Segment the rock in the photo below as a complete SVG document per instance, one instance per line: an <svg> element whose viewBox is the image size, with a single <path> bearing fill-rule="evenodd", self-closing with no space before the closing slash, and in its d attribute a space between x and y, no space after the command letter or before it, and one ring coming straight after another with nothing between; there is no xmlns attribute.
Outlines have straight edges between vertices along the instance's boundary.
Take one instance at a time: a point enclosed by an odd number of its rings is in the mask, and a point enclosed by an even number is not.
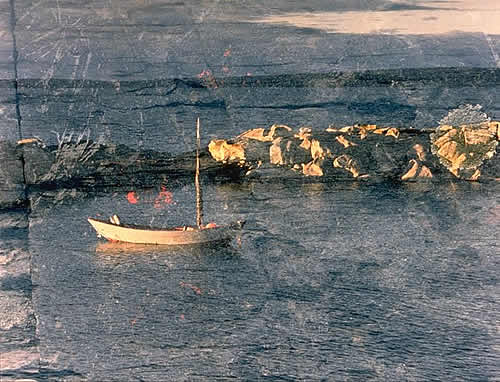
<svg viewBox="0 0 500 382"><path fill-rule="evenodd" d="M31 299L27 297L20 292L8 291L0 291L0 330L8 331L16 327L24 328L29 327L34 327L34 312L31 303Z"/></svg>
<svg viewBox="0 0 500 382"><path fill-rule="evenodd" d="M5 210L0 212L0 230L5 229L24 229L28 228L29 222L28 224L28 219L27 210L22 208L16 209L10 209L6 211Z"/></svg>
<svg viewBox="0 0 500 382"><path fill-rule="evenodd" d="M6 221L9 216L14 216L13 224L5 224L0 232L0 370L0 380L16 380L15 376L25 376L38 374L40 357L36 339L36 320L32 300L31 259L31 255L26 249L28 233L23 224L19 224L16 220L26 221L26 213L17 212L3 212L1 218Z"/></svg>
<svg viewBox="0 0 500 382"><path fill-rule="evenodd" d="M24 189L23 164L21 156L14 143L7 141L0 141L0 208L7 208L19 205L22 205L25 200Z"/></svg>
<svg viewBox="0 0 500 382"><path fill-rule="evenodd" d="M475 181L481 178L480 168L485 160L493 158L498 142L499 122L484 122L479 124L465 125L456 128L449 126L440 126L433 131L426 130L400 129L392 127L378 127L374 125L357 125L340 128L329 127L326 131L314 131L310 128L286 129L277 130L275 124L267 131L261 128L250 130L229 141L223 140L213 140L209 145L209 151L213 158L219 162L236 164L252 169L258 168L265 164L288 167L295 170L302 169L302 174L308 176L340 178L350 175L354 179L358 178L414 180L426 180L447 177L442 166L458 178ZM490 170L486 179L496 179L499 174Z"/></svg>
<svg viewBox="0 0 500 382"><path fill-rule="evenodd" d="M223 162L234 161L245 161L245 156L243 146L240 144L230 144L224 140L212 140L209 145L209 149L211 154L215 160Z"/></svg>
<svg viewBox="0 0 500 382"><path fill-rule="evenodd" d="M421 178L431 178L433 177L432 173L429 169L429 168L424 165L423 165L418 161L414 159L410 159L410 164L411 166L405 174L401 176L401 180L413 180Z"/></svg>
<svg viewBox="0 0 500 382"><path fill-rule="evenodd" d="M24 158L24 167L26 182L29 185L33 185L41 182L46 177L47 177L55 161L55 155L43 146L45 145L38 141L30 141L21 145L20 149Z"/></svg>
<svg viewBox="0 0 500 382"><path fill-rule="evenodd" d="M498 122L484 122L477 124L456 126L444 125L437 128L435 133L431 134L431 152L438 157L441 164L447 168L450 172L458 178L470 180L477 180L481 174L479 168L485 160L490 159L496 154L496 150L498 143Z"/></svg>
<svg viewBox="0 0 500 382"><path fill-rule="evenodd" d="M5 352L0 353L0 358L2 362L0 364L0 373L4 373L8 371L21 371L21 370L25 373L29 372L32 373L37 373L39 368L40 356L37 350L32 349L27 350L17 350ZM16 381L20 381L18 378Z"/></svg>

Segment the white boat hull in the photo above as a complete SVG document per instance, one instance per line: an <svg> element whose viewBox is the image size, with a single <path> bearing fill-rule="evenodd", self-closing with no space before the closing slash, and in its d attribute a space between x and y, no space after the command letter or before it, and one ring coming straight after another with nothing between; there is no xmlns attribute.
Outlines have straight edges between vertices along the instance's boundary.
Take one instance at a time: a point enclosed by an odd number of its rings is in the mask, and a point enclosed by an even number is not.
<svg viewBox="0 0 500 382"><path fill-rule="evenodd" d="M140 244L167 245L190 245L229 240L235 237L237 233L241 230L243 223L238 222L228 225L218 227L202 229L183 230L173 229L150 229L143 227L128 225L117 225L101 220L89 218L87 219L99 235L111 241L115 241Z"/></svg>

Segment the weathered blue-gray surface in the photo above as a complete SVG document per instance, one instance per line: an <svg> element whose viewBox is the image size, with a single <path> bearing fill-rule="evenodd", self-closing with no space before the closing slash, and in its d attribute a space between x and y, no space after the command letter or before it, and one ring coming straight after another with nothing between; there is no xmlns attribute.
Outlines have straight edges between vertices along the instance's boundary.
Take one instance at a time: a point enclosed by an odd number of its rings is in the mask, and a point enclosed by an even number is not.
<svg viewBox="0 0 500 382"><path fill-rule="evenodd" d="M11 31L12 16L11 11L12 10L10 2L7 0L2 0L0 3L0 73L0 79L4 80L6 79L10 80L14 79L13 50L13 35Z"/></svg>
<svg viewBox="0 0 500 382"><path fill-rule="evenodd" d="M17 127L16 103L15 78L14 51L14 37L12 31L12 18L10 2L7 0L2 0L0 3L0 141L16 141L19 137L19 131ZM0 179L0 184L3 183Z"/></svg>
<svg viewBox="0 0 500 382"><path fill-rule="evenodd" d="M154 247L128 252L99 245L90 226L78 216L119 213L121 220L164 225L193 221L195 215L193 186L170 190L176 203L160 210L153 208L154 191L138 191L139 204L128 204L125 192L90 196L76 192L40 199L30 221L30 250L34 257L35 303L38 312L42 362L49 369L98 380L204 380L208 379L333 380L357 379L390 380L427 380L438 379L495 380L498 376L498 351L495 346L498 328L498 189L485 189L481 184L465 184L452 189L447 185L369 186L351 183L334 185L275 181L271 183L250 182L238 185L205 186L206 218L223 223L240 217L248 220L241 247L166 251Z"/></svg>
<svg viewBox="0 0 500 382"><path fill-rule="evenodd" d="M55 80L45 81L21 80L19 87L24 136L37 136L48 144L57 144L57 133L73 132L77 135L89 128L94 139L102 138L116 144L125 144L133 148L150 149L177 154L191 150L194 144L194 131L187 126L194 126L197 117L201 118L203 130L203 145L212 139L233 137L244 131L257 127L267 127L277 122L294 126L311 126L317 129L324 129L331 125L342 126L358 123L372 123L394 127L434 128L449 110L464 104L481 104L488 115L494 120L500 119L500 69L441 69L374 70L363 74L338 72L274 76L228 77L213 80L205 79L112 82Z"/></svg>
<svg viewBox="0 0 500 382"><path fill-rule="evenodd" d="M231 136L256 126L284 123L322 128L329 125L371 122L410 125L416 127L431 127L450 109L465 103L481 103L492 118L498 117L498 82L476 86L477 77L449 87L446 76L430 83L415 81L408 87L393 81L351 88L322 86L321 80L303 87L295 87L278 78L270 89L265 86L245 87L244 76L259 78L264 75L324 74L379 69L394 69L393 76L402 68L497 68L496 36L486 33L460 33L461 24L456 26L457 33L426 35L327 33L319 29L309 29L277 24L256 23L255 19L268 15L314 11L406 10L410 12L427 8L384 1L367 4L345 2L332 4L320 1L315 5L282 3L270 7L263 4L239 4L225 1L159 2L111 2L105 6L98 2L87 3L85 7L54 1L36 2L16 1L16 34L19 58L17 67L19 78L28 81L20 83L20 105L24 138L36 135L49 142L56 140L52 130L61 133L66 129L80 131L87 127L113 141L151 148L181 152L192 146L192 137L185 129L199 114L205 122L205 140L219 136ZM193 82L134 82L131 87L129 81L172 79L196 79L201 75L204 88L192 87ZM50 79L79 80L104 80L104 84L85 82L51 83ZM240 78L229 86L223 86L224 79ZM451 5L436 3L438 9Z"/></svg>
<svg viewBox="0 0 500 382"><path fill-rule="evenodd" d="M222 1L194 1L176 2L148 1L111 1L105 4L97 1L87 2L84 7L79 4L49 0L41 2L17 0L15 4L17 19L16 33L20 57L19 78L44 78L127 80L191 77L209 69L216 76L231 72L235 75L256 74L274 74L391 68L440 67L496 67L495 55L499 53L493 43L498 40L498 36L482 33L483 28L478 20L478 33L459 33L463 25L457 24L453 28L457 33L430 36L426 35L405 36L388 33L369 35L350 34L344 31L340 33L324 33L321 29L307 28L253 22L260 17L279 14L293 15L298 12L357 11L383 10L395 5L393 1L383 0L372 2L333 2L319 1L315 4L292 4L284 1L279 4L245 3ZM435 8L454 7L453 3L435 3ZM416 11L415 7L407 6L407 12Z"/></svg>
<svg viewBox="0 0 500 382"><path fill-rule="evenodd" d="M0 168L0 208L11 207L21 204L25 201L23 169L23 164L18 151L15 145L7 141L0 141L0 162L2 165Z"/></svg>
<svg viewBox="0 0 500 382"><path fill-rule="evenodd" d="M39 373L39 359L38 340L35 333L36 327L35 308L32 301L31 255L29 250L28 231L28 218L25 210L13 210L7 211L3 210L0 214L0 379L7 381L21 377Z"/></svg>
<svg viewBox="0 0 500 382"><path fill-rule="evenodd" d="M15 149L11 144L19 139L19 132L17 124L16 107L15 77L13 57L13 36L11 32L11 9L9 1L4 0L0 2L0 161L2 165L0 168L0 206L9 205L23 198L22 164L20 159L14 153Z"/></svg>
<svg viewBox="0 0 500 382"><path fill-rule="evenodd" d="M154 209L156 190L136 190L141 197L139 205L128 205L121 183L116 194L84 194L76 190L58 190L43 197L32 194L28 229L27 210L2 212L0 286L1 310L0 375L5 380L26 377L54 380L84 380L329 379L422 380L441 379L494 380L499 378L498 327L498 187L480 185L382 185L366 187L358 184L330 185L287 181L206 186L207 216L220 222L239 216L249 221L241 248L174 254L153 250L141 255L113 255L95 251L96 240L85 220L86 215L118 213L125 220L144 219L144 223L181 224L194 215L193 189L171 187L176 205ZM465 103L480 103L491 118L500 119L498 74L500 35L489 30L485 20L475 21L481 30L466 33L457 19L455 32L436 35L398 34L394 31L362 34L257 21L268 16L291 16L305 12L402 11L409 13L428 10L433 18L445 7L464 7L461 3L437 1L402 3L387 0L365 1L264 2L194 1L177 2L143 1L74 2L58 0L0 0L0 139L12 142L35 135L52 144L66 131L77 135L87 130L111 144L124 143L134 148L178 153L192 150L195 117L201 116L204 143L215 137L232 137L247 129L279 123L324 128L330 124L373 123L432 128L451 109ZM24 195L22 163L12 145L6 162L0 151L0 201L13 202ZM367 80L358 71L384 69ZM330 84L340 71L344 80ZM34 285L29 275L32 261ZM29 177L37 172L26 168Z"/></svg>

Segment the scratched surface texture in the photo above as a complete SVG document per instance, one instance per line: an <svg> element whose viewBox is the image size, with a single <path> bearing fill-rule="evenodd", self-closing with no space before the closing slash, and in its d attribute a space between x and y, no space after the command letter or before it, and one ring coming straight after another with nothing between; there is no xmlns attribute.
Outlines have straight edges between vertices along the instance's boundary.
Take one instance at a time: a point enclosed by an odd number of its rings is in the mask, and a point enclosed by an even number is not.
<svg viewBox="0 0 500 382"><path fill-rule="evenodd" d="M496 380L500 379L498 258L499 190L497 183L366 184L354 182L329 183L297 180L284 176L233 182L204 178L206 219L222 223L237 219L248 220L241 242L230 247L167 251L153 248L125 252L98 242L85 217L118 213L123 221L166 226L194 222L194 185L165 181L170 197L156 204L160 189L127 188L126 183L106 190L55 189L42 194L24 189L23 162L7 143L34 136L51 145L64 134L89 132L92 138L134 148L179 154L193 150L195 119L201 117L204 146L213 138L231 138L246 130L278 123L323 129L332 124L374 123L399 127L430 128L460 104L480 104L491 119L500 120L500 7L496 0L420 1L276 1L272 2L123 0L96 1L48 0L0 0L0 204L27 195L30 204L0 211L0 381L28 378L36 381L351 380ZM127 194L135 191L136 204Z"/></svg>

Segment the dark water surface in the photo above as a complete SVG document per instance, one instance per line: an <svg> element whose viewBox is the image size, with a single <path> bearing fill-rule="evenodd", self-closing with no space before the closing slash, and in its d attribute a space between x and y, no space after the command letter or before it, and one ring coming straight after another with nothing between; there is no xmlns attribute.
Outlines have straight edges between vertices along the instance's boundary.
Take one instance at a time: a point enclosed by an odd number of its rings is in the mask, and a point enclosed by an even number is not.
<svg viewBox="0 0 500 382"><path fill-rule="evenodd" d="M41 375L51 380L131 381L254 380L495 380L500 378L498 261L499 189L498 184L446 183L406 184L349 182L329 183L287 177L281 170L239 184L207 177L204 194L206 220L220 224L239 219L247 220L240 247L236 241L231 247L167 250L155 247L122 250L101 245L85 218L118 214L123 222L169 226L194 223L195 211L194 185L161 178L174 202L154 208L159 189L127 189L127 184L116 184L116 190L87 193L61 188L40 198L32 193L28 229L13 235L32 262L33 287L29 287L37 320L32 336L39 343ZM38 136L48 144L57 144L57 135L89 136L110 145L123 144L136 149L183 153L193 150L195 119L202 118L202 145L214 138L231 138L248 129L280 123L324 129L331 124L373 123L402 127L432 127L451 110L463 104L481 104L492 119L499 119L499 69L449 69L437 70L412 69L359 73L338 73L226 78L215 87L201 79L126 81L21 80L18 85L24 137ZM136 191L139 203L129 204L126 192ZM14 370L9 376L27 376Z"/></svg>
<svg viewBox="0 0 500 382"><path fill-rule="evenodd" d="M166 226L194 223L194 186L173 186L174 180L163 179L175 203L153 206L159 189L136 189L139 204L128 204L124 185L116 185L121 191L87 193L61 189L40 198L32 194L28 229L26 214L1 211L1 255L23 255L24 265L10 264L3 273L1 288L13 308L1 320L2 328L14 323L1 344L0 355L19 361L19 349L29 348L33 363L18 369L12 366L1 377L33 377L57 381L338 380L361 381L500 380L499 187L494 184L408 184L320 183L277 176L225 185L213 179L205 185L205 217L220 224L238 219L248 220L240 242L230 247L168 250L156 247L121 249L100 244L86 220L88 216L119 214L122 221ZM286 1L264 2L129 0L80 2L11 0L0 5L0 112L0 140L38 137L50 146L69 134L140 149L177 154L193 151L196 117L202 119L202 145L215 138L231 138L246 130L278 123L317 129L361 123L420 128L435 127L448 112L464 104L480 104L491 119L500 119L500 38L462 1ZM415 21L413 11L429 10L429 16L442 16L443 8L463 9L451 33L415 35L386 30L362 35L356 30L330 34L319 28L257 22L270 16L312 12L404 11ZM463 27L463 20L479 26L476 34Z"/></svg>
<svg viewBox="0 0 500 382"><path fill-rule="evenodd" d="M75 191L34 200L29 231L29 249L33 257L34 304L37 312L42 367L55 373L57 380L133 381L202 380L493 380L499 378L498 321L499 222L498 189L477 184L410 185L341 183L310 183L289 178L232 184L209 184L205 185L206 219L222 223L241 218L248 220L240 242L225 248L173 249L147 247L125 250L100 244L85 217L118 213L123 221L166 225L194 222L194 198L192 185L170 190L175 203L156 210L152 202L155 190L137 190L139 204L128 204L125 193L85 195Z"/></svg>

